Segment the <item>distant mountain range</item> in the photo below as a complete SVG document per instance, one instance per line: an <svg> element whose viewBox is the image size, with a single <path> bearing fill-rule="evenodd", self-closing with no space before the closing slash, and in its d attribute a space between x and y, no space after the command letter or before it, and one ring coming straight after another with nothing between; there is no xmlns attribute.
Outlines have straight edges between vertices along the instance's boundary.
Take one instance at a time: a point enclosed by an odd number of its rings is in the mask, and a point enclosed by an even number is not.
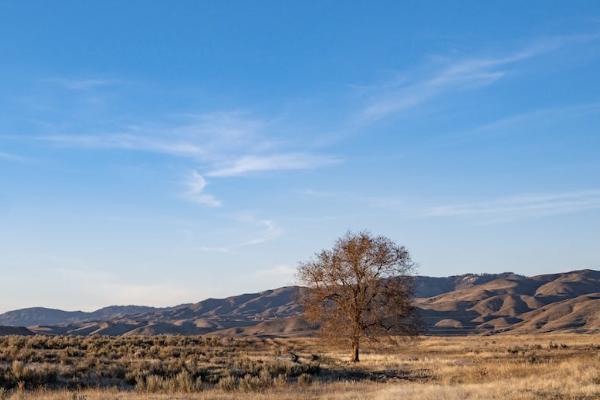
<svg viewBox="0 0 600 400"><path fill-rule="evenodd" d="M109 320L135 314L150 312L157 310L157 308L140 306L110 306L92 312L72 311L65 311L41 307L35 307L10 311L0 315L0 325L9 326L53 325L61 324L76 323L90 321Z"/></svg>
<svg viewBox="0 0 600 400"><path fill-rule="evenodd" d="M426 334L448 335L453 334L472 334L564 332L600 333L600 271L580 270L571 272L527 277L512 273L492 274L469 274L446 277L431 277L419 276L415 278L416 303L423 321ZM44 308L27 308L0 314L0 335L15 334L123 335L192 334L251 335L275 336L312 334L315 328L302 319L302 308L297 299L306 288L292 286L251 294L246 294L220 299L209 299L196 303L164 308L136 306L110 306L93 312L67 311Z"/></svg>

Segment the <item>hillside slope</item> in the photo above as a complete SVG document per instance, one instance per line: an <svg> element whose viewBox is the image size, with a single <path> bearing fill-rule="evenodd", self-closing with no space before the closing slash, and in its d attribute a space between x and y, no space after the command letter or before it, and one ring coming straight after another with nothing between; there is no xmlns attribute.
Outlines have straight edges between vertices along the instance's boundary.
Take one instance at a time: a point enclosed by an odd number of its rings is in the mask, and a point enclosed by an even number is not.
<svg viewBox="0 0 600 400"><path fill-rule="evenodd" d="M552 332L562 331L577 332L600 332L600 271L582 270L558 274L551 274L527 277L511 273L478 275L470 274L442 278L432 277L415 277L416 304L423 321L426 334L438 335ZM114 306L87 313L38 308L13 311L0 315L0 326L26 326L30 332L46 334L93 335L147 335L170 334L192 335L198 334L281 336L312 334L315 328L301 319L302 308L298 301L306 288L292 286L220 299L207 299L199 302L164 308L129 306L122 307Z"/></svg>
<svg viewBox="0 0 600 400"><path fill-rule="evenodd" d="M137 306L109 306L92 312L72 311L66 311L55 309L40 307L27 308L7 312L0 315L0 326L20 326L49 325L75 323L98 320L108 320L134 314L146 313L157 309L153 307Z"/></svg>

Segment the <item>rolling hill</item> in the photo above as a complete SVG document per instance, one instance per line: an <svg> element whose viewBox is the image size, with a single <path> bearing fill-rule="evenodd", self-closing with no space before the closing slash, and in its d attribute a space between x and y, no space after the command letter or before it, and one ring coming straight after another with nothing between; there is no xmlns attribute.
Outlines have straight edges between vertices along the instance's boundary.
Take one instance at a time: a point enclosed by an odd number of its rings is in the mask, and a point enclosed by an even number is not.
<svg viewBox="0 0 600 400"><path fill-rule="evenodd" d="M581 270L564 273L528 277L511 273L477 275L471 274L447 277L415 277L416 304L424 324L425 333L437 335L553 332L600 332L600 271ZM0 316L0 335L23 333L90 335L147 335L170 334L190 335L195 334L281 336L312 334L315 328L301 318L302 308L298 300L305 288L290 286L262 292L229 297L222 299L207 299L199 302L164 308L132 306L112 306L92 312L71 312L42 308L33 308L10 311Z"/></svg>
<svg viewBox="0 0 600 400"><path fill-rule="evenodd" d="M92 312L72 311L65 311L41 307L26 308L7 312L0 315L0 326L20 326L43 325L50 325L72 323L79 323L87 321L104 320L108 320L134 314L150 312L157 309L152 307L138 306L109 306Z"/></svg>

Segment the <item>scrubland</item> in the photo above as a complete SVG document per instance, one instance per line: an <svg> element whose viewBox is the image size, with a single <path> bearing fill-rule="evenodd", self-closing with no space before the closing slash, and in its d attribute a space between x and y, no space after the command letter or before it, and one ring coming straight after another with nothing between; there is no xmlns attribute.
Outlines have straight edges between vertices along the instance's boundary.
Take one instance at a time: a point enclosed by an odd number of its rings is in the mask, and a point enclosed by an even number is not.
<svg viewBox="0 0 600 400"><path fill-rule="evenodd" d="M123 399L345 399L570 399L585 400L600 399L600 335L556 335L439 337L423 337L411 340L395 339L365 346L359 363L349 363L346 349L325 344L313 338L283 338L185 337L169 336L147 337L86 337L14 336L0 337L0 399L63 399L68 400Z"/></svg>

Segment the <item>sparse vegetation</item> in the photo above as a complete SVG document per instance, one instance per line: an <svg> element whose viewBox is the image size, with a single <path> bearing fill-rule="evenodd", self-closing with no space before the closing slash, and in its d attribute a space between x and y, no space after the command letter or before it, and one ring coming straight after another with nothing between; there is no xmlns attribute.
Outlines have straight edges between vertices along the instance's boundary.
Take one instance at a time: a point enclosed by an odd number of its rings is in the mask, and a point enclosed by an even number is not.
<svg viewBox="0 0 600 400"><path fill-rule="evenodd" d="M270 387L275 379L291 379L304 374L314 374L319 372L319 364L311 359L304 360L299 358L295 361L276 355L280 348L258 339L240 339L212 337L180 337L170 336L148 337L58 337L40 336L26 337L10 336L0 338L0 386L7 390L14 390L20 386L29 390L43 387L53 389L63 388L76 389L96 387L116 387L150 393L195 392L207 387L219 386L225 390L232 390L239 387L247 391L254 391Z"/></svg>
<svg viewBox="0 0 600 400"><path fill-rule="evenodd" d="M309 399L322 397L352 399L374 398L383 399L405 398L410 399L567 399L590 400L600 398L600 335L532 335L528 336L509 336L435 337L419 338L408 343L403 339L393 338L376 346L365 344L361 364L349 363L344 347L325 347L320 340L306 338L166 337L82 337L18 336L0 337L0 399L62 399L66 400L135 399Z"/></svg>

